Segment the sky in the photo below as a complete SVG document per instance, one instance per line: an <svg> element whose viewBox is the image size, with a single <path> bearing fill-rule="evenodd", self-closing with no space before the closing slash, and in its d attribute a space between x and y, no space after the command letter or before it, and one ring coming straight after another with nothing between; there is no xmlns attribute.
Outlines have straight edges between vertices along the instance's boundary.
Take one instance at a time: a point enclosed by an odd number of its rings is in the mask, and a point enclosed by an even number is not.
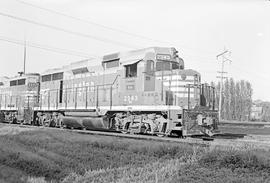
<svg viewBox="0 0 270 183"><path fill-rule="evenodd" d="M26 72L42 72L48 69L61 67L70 63L88 58L100 56L111 53L137 49L154 46L175 47L179 52L180 57L184 59L186 68L194 69L200 72L204 82L219 81L216 77L221 68L221 59L217 59L216 56L226 50L230 51L225 56L233 62L225 62L226 76L239 80L248 80L253 86L253 99L270 100L270 1L264 0L142 0L0 0L0 76L15 76L17 72L23 70L24 48L24 39L27 43Z"/></svg>

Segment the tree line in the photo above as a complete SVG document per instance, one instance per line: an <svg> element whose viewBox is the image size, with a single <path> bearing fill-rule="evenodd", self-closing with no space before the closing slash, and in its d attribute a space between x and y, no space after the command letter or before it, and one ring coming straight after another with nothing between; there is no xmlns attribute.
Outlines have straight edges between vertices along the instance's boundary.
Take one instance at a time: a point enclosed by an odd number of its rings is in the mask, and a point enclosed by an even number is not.
<svg viewBox="0 0 270 183"><path fill-rule="evenodd" d="M222 102L221 111L221 118L227 120L247 121L251 119L252 105L252 96L253 90L251 85L250 82L244 80L236 81L232 78L228 79L226 79L223 83L223 91L221 97ZM219 102L220 82L219 82L215 85L212 81L211 85L216 87L216 106L218 107L219 106Z"/></svg>

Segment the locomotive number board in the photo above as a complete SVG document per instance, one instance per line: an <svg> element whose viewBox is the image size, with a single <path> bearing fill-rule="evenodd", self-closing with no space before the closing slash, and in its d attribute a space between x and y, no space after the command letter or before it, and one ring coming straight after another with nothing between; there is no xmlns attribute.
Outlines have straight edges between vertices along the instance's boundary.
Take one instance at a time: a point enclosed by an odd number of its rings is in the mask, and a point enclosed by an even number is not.
<svg viewBox="0 0 270 183"><path fill-rule="evenodd" d="M156 57L157 60L160 60L165 61L163 60L167 61L171 60L171 55L167 54L157 54Z"/></svg>

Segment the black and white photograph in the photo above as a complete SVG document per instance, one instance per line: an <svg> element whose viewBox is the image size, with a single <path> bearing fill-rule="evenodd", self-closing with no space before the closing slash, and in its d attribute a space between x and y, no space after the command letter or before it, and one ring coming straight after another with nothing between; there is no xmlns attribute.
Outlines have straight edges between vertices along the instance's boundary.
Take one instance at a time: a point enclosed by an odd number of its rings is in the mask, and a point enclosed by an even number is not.
<svg viewBox="0 0 270 183"><path fill-rule="evenodd" d="M65 0L0 0L0 183L270 183L270 0Z"/></svg>

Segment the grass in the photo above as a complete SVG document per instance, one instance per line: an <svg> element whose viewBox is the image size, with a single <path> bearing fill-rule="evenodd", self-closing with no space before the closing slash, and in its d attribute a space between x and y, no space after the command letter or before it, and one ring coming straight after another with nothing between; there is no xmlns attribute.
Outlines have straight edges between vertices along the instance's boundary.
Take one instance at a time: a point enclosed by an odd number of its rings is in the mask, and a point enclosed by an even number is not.
<svg viewBox="0 0 270 183"><path fill-rule="evenodd" d="M88 170L113 169L123 167L142 167L149 163L158 161L162 162L166 160L182 157L193 153L194 146L174 143L164 143L141 140L125 139L114 137L87 135L78 134L66 131L46 130L40 130L38 131L29 131L14 135L9 135L1 136L0 141L0 165L4 167L0 169L0 182L14 182L13 178L18 181L26 182L28 177L44 177L46 181L58 182L62 180L71 173L82 175ZM198 151L203 151L203 148L198 148Z"/></svg>
<svg viewBox="0 0 270 183"><path fill-rule="evenodd" d="M159 161L147 164L142 167L125 167L109 169L104 169L92 171L88 171L83 175L71 174L62 182L65 183L73 182L77 183L96 182L94 183L111 182L121 183L128 182L168 182L172 183L183 182L194 183L211 182L229 183L227 182L244 183L264 182L266 183L270 182L270 161L269 152L265 151L260 151L249 149L236 149L230 148L225 150L215 149L200 154L194 150L193 154L185 157L163 161Z"/></svg>
<svg viewBox="0 0 270 183"><path fill-rule="evenodd" d="M93 135L86 135L63 131L43 129L35 131L27 131L14 135L8 135L0 136L0 182L29 182L34 183L57 182L67 183L72 182L78 183L95 182L99 183L106 182L116 182L120 183L133 182L169 182L173 183L180 182L222 182L270 182L270 151L266 150L259 150L255 149L251 146L246 146L234 148L208 148L195 145L190 145L186 144L128 139L114 137Z"/></svg>

